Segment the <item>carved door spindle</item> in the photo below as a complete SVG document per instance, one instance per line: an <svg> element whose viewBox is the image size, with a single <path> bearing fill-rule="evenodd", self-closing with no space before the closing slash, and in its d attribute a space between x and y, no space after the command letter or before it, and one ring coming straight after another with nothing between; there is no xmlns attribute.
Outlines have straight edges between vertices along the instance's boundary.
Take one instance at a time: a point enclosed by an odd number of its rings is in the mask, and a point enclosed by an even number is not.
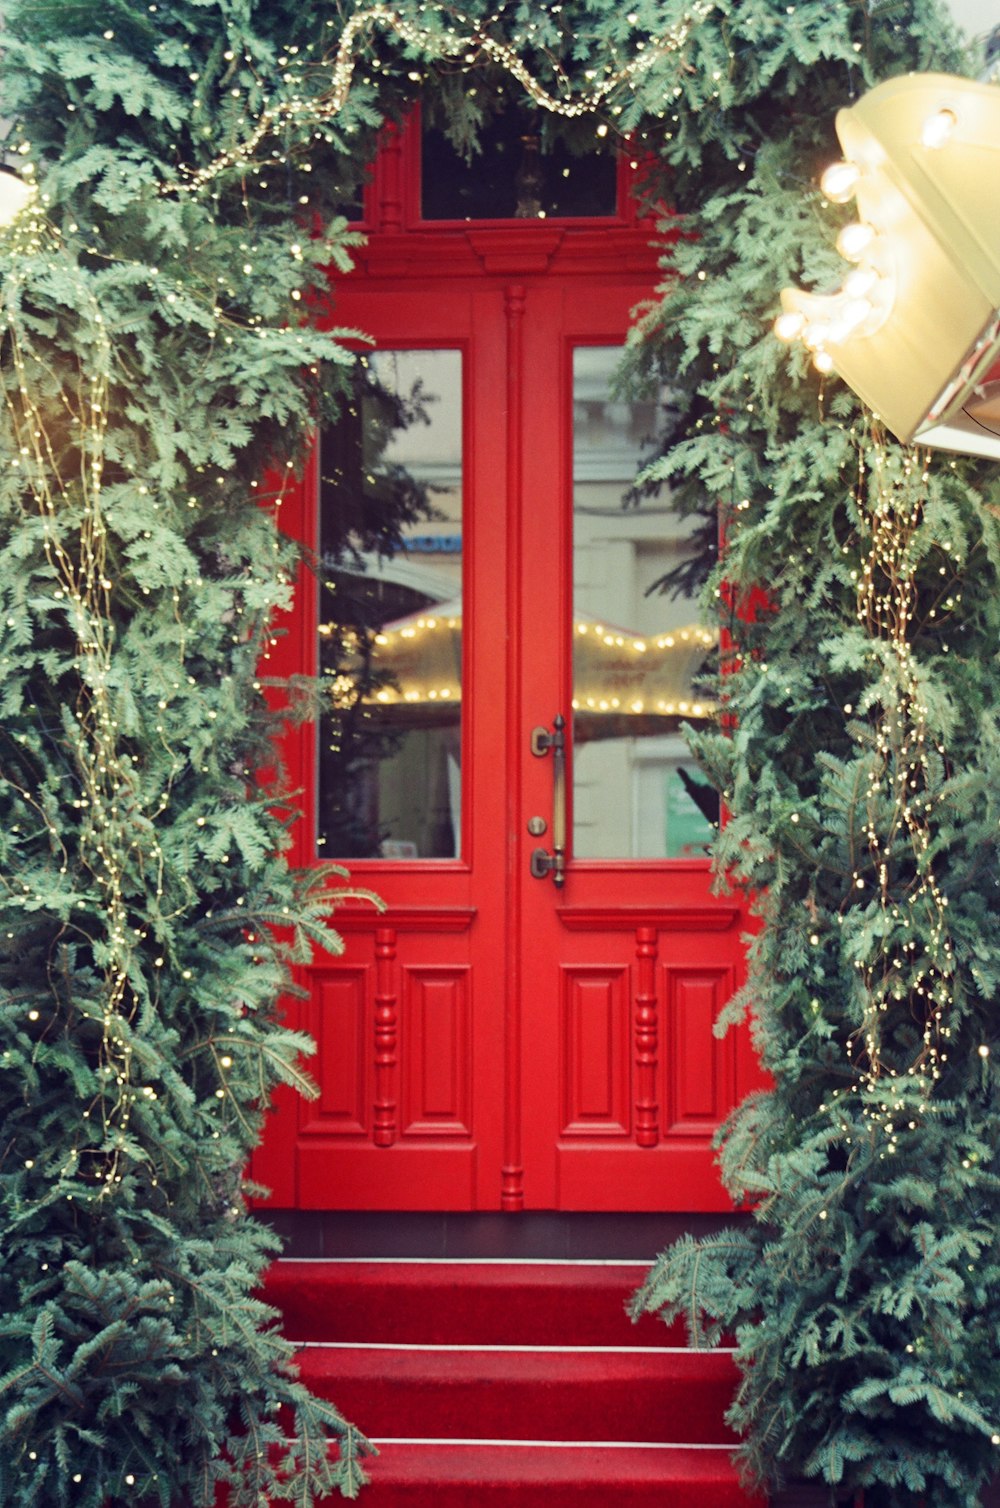
<svg viewBox="0 0 1000 1508"><path fill-rule="evenodd" d="M654 927L639 927L636 932L637 982L635 1000L635 1022L634 1039L635 1061L635 1142L642 1147L655 1147L659 1139L656 1077L658 1042L658 1008L655 985L655 971L657 955L657 933Z"/></svg>
<svg viewBox="0 0 1000 1508"><path fill-rule="evenodd" d="M396 980L397 935L394 928L377 928L375 935L375 970L374 1049L375 1085L373 1125L373 1141L376 1146L392 1147L397 1135L398 1073L397 1043L398 1039L398 995Z"/></svg>

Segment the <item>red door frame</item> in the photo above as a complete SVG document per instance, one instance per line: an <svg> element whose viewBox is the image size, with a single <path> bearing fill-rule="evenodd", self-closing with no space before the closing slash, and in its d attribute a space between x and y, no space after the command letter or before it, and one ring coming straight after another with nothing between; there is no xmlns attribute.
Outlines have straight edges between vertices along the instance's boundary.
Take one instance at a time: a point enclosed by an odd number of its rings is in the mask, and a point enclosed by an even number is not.
<svg viewBox="0 0 1000 1508"><path fill-rule="evenodd" d="M299 1019L320 1041L318 1110L285 1098L255 1170L281 1207L427 1209L458 1208L727 1209L713 1162L710 1139L720 1117L758 1078L746 1037L712 1046L711 1018L739 980L744 912L737 900L711 896L707 861L575 863L564 894L528 876L527 814L548 811L551 776L548 761L525 759L531 728L569 710L571 593L551 559L568 559L571 518L570 360L572 344L600 344L624 337L630 308L657 282L658 258L622 187L617 218L599 221L422 224L419 220L417 138L393 135L377 162L368 204L369 238L354 275L337 283L324 323L369 330L385 345L458 345L466 353L465 472L469 493L464 620L476 624L478 667L486 663L485 643L505 646L491 663L502 692L489 695L464 643L463 857L453 861L355 861L351 879L380 893L390 908L383 916L362 905L339 913L348 953L302 973L310 998ZM316 672L316 584L303 570L294 613L276 652L279 670ZM317 502L314 466L284 508L287 532L313 545ZM316 779L313 734L303 728L289 733L284 752L293 783L309 797ZM544 600L551 653L533 658L521 649ZM294 862L317 863L309 817L298 825ZM596 1070L580 1063L613 1018L615 1039ZM548 400L525 403L519 373L545 374ZM562 500L555 513L532 507L530 484ZM543 1010L525 1008L540 987L549 1005ZM504 423L477 423L491 408Z"/></svg>

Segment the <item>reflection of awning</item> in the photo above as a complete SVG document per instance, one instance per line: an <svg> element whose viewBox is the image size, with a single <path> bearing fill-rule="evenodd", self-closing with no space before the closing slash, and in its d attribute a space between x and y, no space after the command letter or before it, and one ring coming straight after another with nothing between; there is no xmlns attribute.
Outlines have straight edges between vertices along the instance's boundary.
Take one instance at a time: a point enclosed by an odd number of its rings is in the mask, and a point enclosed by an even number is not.
<svg viewBox="0 0 1000 1508"><path fill-rule="evenodd" d="M573 708L581 713L601 715L679 715L698 718L711 715L714 704L698 695L694 683L718 637L700 624L685 625L651 636L642 636L592 620L578 619L575 623L573 666L574 680Z"/></svg>
<svg viewBox="0 0 1000 1508"><path fill-rule="evenodd" d="M396 685L380 688L372 699L383 705L453 703L461 701L461 653L462 603L460 598L454 598L387 624L375 638L374 663L379 670L392 676Z"/></svg>
<svg viewBox="0 0 1000 1508"><path fill-rule="evenodd" d="M695 623L646 637L587 618L578 618L573 628L574 710L596 716L666 716L707 717L714 711L713 704L698 695L694 682L718 636ZM375 639L375 662L397 684L380 688L372 700L389 707L407 703L415 708L459 702L461 695L462 601L456 598L388 624Z"/></svg>

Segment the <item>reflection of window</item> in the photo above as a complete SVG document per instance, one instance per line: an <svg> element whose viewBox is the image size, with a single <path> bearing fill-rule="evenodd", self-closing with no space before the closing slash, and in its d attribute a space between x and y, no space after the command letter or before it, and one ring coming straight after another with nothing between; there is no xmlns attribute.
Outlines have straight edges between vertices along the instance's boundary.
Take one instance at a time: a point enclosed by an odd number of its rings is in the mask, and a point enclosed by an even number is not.
<svg viewBox="0 0 1000 1508"><path fill-rule="evenodd" d="M358 360L352 397L337 424L324 431L320 440L319 655L324 704L319 723L319 842L326 857L442 858L460 853L460 775L462 522L461 353L453 350L381 351ZM450 602L454 611L437 634L437 618Z"/></svg>
<svg viewBox="0 0 1000 1508"><path fill-rule="evenodd" d="M583 152L575 152L562 140L552 137L552 124L541 111L507 106L480 131L479 149L468 161L439 129L424 129L422 140L422 217L428 220L569 217L609 217L617 212L617 158L607 139L591 134Z"/></svg>
<svg viewBox="0 0 1000 1508"><path fill-rule="evenodd" d="M638 495L631 484L663 425L673 422L668 401L628 401L615 395L613 385L620 347L578 347L573 354L574 612L573 624L574 856L595 858L674 857L703 852L712 832L714 797L704 790L678 731L682 722L708 718L713 710L703 674L717 642L716 628L702 624L695 601L663 595L655 586L693 550L690 530L671 505L666 488Z"/></svg>

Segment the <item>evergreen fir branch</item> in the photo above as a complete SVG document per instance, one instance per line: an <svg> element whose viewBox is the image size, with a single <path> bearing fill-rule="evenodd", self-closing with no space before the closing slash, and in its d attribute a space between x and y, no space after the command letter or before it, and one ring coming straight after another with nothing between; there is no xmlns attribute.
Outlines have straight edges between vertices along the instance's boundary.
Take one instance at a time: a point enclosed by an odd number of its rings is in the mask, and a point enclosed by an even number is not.
<svg viewBox="0 0 1000 1508"><path fill-rule="evenodd" d="M272 1247L243 1206L242 1167L274 1085L302 1079L303 1038L282 1028L276 1006L289 962L341 946L328 921L349 886L311 894L288 872L281 798L252 787L274 725L257 668L271 613L288 604L290 557L255 498L266 464L295 465L324 395L344 394L353 359L343 332L310 330L299 313L358 244L337 206L338 185L357 180L381 120L406 106L415 67L427 73L453 135L470 144L477 125L461 81L434 77L448 14L403 7L428 33L423 53L379 37L380 91L359 81L323 138L289 124L287 180L265 189L266 161L212 179L211 193L170 198L179 163L212 167L273 104L329 93L329 67L276 63L291 36L310 38L320 13L179 3L155 20L134 5L10 3L5 11L6 109L49 197L42 230L4 235L0 426L5 454L38 429L39 448L0 477L0 831L2 1210L3 1397L0 1502L64 1508L68 1463L86 1469L72 1508L112 1508L138 1499L208 1508L219 1476L233 1481L234 1503L358 1490L364 1444L337 1415L298 1391L270 1315L251 1298ZM937 1508L967 1508L993 1467L1000 1252L996 1251L999 949L994 922L1000 771L995 656L1000 628L1000 517L994 476L976 464L921 468L920 514L907 535L914 615L908 669L875 614L860 618L857 577L873 541L868 482L858 482L872 434L850 396L773 343L767 332L783 283L825 284L838 265L814 179L833 149L832 114L871 80L917 67L961 67L953 35L931 0L882 5L711 6L674 56L662 55L606 99L611 120L669 170L664 282L629 347L632 374L676 389L679 429L648 475L671 480L677 508L712 524L721 499L728 555L711 570L740 659L724 687L736 730L694 740L733 814L716 845L718 880L759 886L749 982L725 1018L746 1012L773 1087L737 1109L722 1132L722 1171L735 1198L756 1201L747 1227L667 1254L642 1303L682 1315L703 1344L735 1332L743 1378L731 1418L745 1433L740 1460L755 1481L802 1473L869 1489L893 1506L921 1493ZM608 52L663 36L683 7L637 0L636 19L604 4L549 14L523 0L512 9L526 67L552 90L574 90ZM880 1036L890 1066L913 1061L929 980L949 998L931 1095L900 1073L860 1074L855 1033L891 980L902 987ZM64 588L95 521L85 482L90 460L103 465L101 533L110 586L70 609ZM92 732L106 686L120 821L97 837ZM287 207L302 190L329 219L328 234L294 255ZM100 1027L123 936L129 937L113 1012L118 1083ZM923 827L906 826L895 777L918 780ZM75 426L95 376L107 386L106 421ZM283 1466L274 1403L290 1402L301 1414ZM107 635L102 666L80 652L86 625ZM922 727L926 764L886 731ZM70 1425L82 1389L101 1427ZM885 473L899 479L909 462L889 448ZM116 864L115 887L105 884L101 848Z"/></svg>

